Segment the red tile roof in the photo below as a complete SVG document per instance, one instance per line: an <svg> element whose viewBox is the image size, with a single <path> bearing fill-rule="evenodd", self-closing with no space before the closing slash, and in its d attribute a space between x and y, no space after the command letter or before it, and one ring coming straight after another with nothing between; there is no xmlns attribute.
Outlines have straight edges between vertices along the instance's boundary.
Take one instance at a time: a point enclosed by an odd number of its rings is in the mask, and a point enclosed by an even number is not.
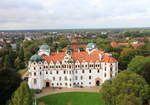
<svg viewBox="0 0 150 105"><path fill-rule="evenodd" d="M112 42L109 44L113 47L122 46L129 46L129 43L123 43Z"/></svg>
<svg viewBox="0 0 150 105"><path fill-rule="evenodd" d="M135 48L146 45L143 43L138 43L136 44L132 44L130 45Z"/></svg>
<svg viewBox="0 0 150 105"><path fill-rule="evenodd" d="M102 53L101 51L97 50L95 51L93 51L93 52L89 54L86 52L85 51L81 52L72 52L72 59L75 61L79 61L80 62L84 61L88 62L92 61L93 62L100 61L100 59L99 54ZM65 52L57 52L59 53L54 52L56 53L51 53L50 56L44 56L42 57L46 60L45 61L49 62L53 61L54 62L61 61L59 62L63 61L64 57L66 54ZM101 62L111 62L109 63L117 62L117 60L110 56L108 55L110 54L104 53L103 60L102 58Z"/></svg>
<svg viewBox="0 0 150 105"><path fill-rule="evenodd" d="M85 44L73 44L75 45L71 45L69 46L64 48L64 50L69 49L67 48L71 49L76 50L80 48L84 48L85 49L87 45Z"/></svg>

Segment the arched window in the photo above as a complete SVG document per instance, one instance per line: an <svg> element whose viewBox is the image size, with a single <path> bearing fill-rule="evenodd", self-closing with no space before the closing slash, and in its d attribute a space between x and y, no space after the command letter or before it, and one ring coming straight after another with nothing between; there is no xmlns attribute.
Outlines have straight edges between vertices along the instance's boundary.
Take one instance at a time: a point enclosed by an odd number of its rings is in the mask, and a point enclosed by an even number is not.
<svg viewBox="0 0 150 105"><path fill-rule="evenodd" d="M69 80L68 79L66 75L65 77L65 81Z"/></svg>
<svg viewBox="0 0 150 105"><path fill-rule="evenodd" d="M82 73L84 73L84 70L82 70Z"/></svg>
<svg viewBox="0 0 150 105"><path fill-rule="evenodd" d="M34 76L36 76L36 72L34 72Z"/></svg>
<svg viewBox="0 0 150 105"><path fill-rule="evenodd" d="M89 73L91 73L91 70L89 70Z"/></svg>

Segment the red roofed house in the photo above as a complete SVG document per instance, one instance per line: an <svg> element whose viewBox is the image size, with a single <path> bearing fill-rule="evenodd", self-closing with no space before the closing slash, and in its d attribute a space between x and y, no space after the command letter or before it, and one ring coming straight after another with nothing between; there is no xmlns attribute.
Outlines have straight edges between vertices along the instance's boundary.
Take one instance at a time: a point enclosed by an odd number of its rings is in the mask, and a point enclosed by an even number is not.
<svg viewBox="0 0 150 105"><path fill-rule="evenodd" d="M73 51L77 51L81 48L86 49L86 46L88 45L82 44L75 44L68 46L63 49L63 50L72 49Z"/></svg>
<svg viewBox="0 0 150 105"><path fill-rule="evenodd" d="M66 87L71 88L84 86L83 87L89 86L88 87L101 85L103 82L117 75L118 71L118 61L109 54L102 51L98 50L95 44L93 43L89 43L86 47L86 51L79 51L73 52L70 50L65 51L67 52L50 52L49 46L45 45L42 45L39 50L38 52L39 53L32 56L29 61L28 68L29 73L28 80L28 84L30 88L35 89L41 89L45 87Z"/></svg>
<svg viewBox="0 0 150 105"><path fill-rule="evenodd" d="M137 48L145 45L146 44L138 41L134 41L136 42L131 43L131 46L135 48Z"/></svg>
<svg viewBox="0 0 150 105"><path fill-rule="evenodd" d="M112 42L109 44L113 47L124 46L130 46L130 45L135 48L140 47L145 45L145 44L141 42L136 41L130 44L128 43L122 43Z"/></svg>
<svg viewBox="0 0 150 105"><path fill-rule="evenodd" d="M129 46L129 43L122 43L112 42L109 44L113 47L124 46Z"/></svg>

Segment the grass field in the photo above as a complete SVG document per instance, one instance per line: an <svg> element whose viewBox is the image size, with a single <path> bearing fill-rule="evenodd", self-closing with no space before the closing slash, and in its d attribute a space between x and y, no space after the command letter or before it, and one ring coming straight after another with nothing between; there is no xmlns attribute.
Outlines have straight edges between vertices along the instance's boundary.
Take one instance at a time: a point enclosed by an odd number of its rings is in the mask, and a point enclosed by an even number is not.
<svg viewBox="0 0 150 105"><path fill-rule="evenodd" d="M46 103L44 104L46 105L105 105L103 100L101 99L101 95L97 93L80 92L79 92L65 92L67 93L62 93L51 95L45 96L37 100L40 102Z"/></svg>

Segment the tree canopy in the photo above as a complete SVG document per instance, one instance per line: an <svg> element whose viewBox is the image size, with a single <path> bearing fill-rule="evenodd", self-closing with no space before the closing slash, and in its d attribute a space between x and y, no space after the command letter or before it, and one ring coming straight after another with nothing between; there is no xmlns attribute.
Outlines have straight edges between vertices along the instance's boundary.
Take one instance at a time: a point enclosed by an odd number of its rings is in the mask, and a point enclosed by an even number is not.
<svg viewBox="0 0 150 105"><path fill-rule="evenodd" d="M136 57L132 59L132 60L128 66L128 69L126 69L132 72L134 72L144 77L148 84L150 85L150 57L136 56Z"/></svg>
<svg viewBox="0 0 150 105"><path fill-rule="evenodd" d="M29 88L26 82L22 82L20 86L14 93L11 98L9 105L32 105L33 103L33 96L32 92Z"/></svg>
<svg viewBox="0 0 150 105"><path fill-rule="evenodd" d="M21 79L20 75L13 70L14 69L4 68L0 68L0 105L4 105L7 100L10 99L10 98L12 94L17 88L19 85L21 81Z"/></svg>
<svg viewBox="0 0 150 105"><path fill-rule="evenodd" d="M142 77L135 73L127 71L124 71L120 73L119 72L118 76L117 76L111 80L107 80L104 84L103 82L102 88L100 92L101 92L102 96L106 103L106 105L145 105L150 97L149 96L150 90L149 86L146 82Z"/></svg>

